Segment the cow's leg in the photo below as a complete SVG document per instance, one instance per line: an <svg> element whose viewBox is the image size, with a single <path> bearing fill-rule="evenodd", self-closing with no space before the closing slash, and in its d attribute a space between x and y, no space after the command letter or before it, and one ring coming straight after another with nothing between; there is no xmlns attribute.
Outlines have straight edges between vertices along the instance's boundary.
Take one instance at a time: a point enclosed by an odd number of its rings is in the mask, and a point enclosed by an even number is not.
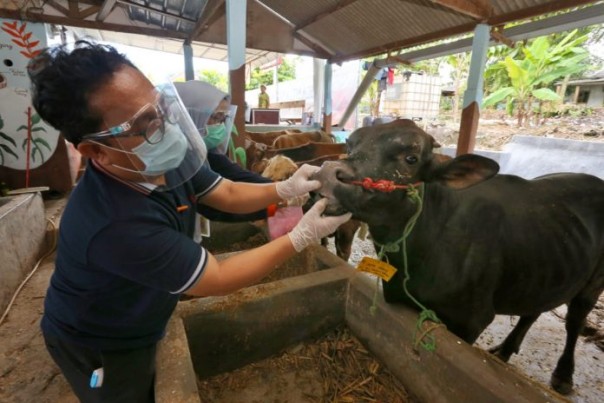
<svg viewBox="0 0 604 403"><path fill-rule="evenodd" d="M503 342L497 346L488 350L506 363L508 361L512 354L519 352L520 346L525 336L532 325L541 314L536 314L532 315L521 316L519 321Z"/></svg>
<svg viewBox="0 0 604 403"><path fill-rule="evenodd" d="M336 230L335 235L335 243L337 255L344 260L348 261L351 253L351 249L355 234L361 223L355 220L351 220L342 225Z"/></svg>
<svg viewBox="0 0 604 403"><path fill-rule="evenodd" d="M588 297L584 295L580 295L572 299L568 307L568 312L566 316L566 322L565 326L567 335L564 350L551 377L551 386L558 392L562 394L568 394L572 391L573 383L572 379L574 371L574 353L578 337L584 326L585 322L587 316L594 306L597 301L598 295Z"/></svg>

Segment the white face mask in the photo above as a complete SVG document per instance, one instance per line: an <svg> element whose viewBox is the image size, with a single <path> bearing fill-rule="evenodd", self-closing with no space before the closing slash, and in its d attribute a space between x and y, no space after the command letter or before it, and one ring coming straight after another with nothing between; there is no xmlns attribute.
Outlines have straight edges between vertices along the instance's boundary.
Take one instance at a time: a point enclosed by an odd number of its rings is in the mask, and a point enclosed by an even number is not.
<svg viewBox="0 0 604 403"><path fill-rule="evenodd" d="M136 155L145 165L145 170L135 170L123 167L115 164L110 165L126 171L140 174L144 176L160 176L172 169L179 167L185 157L188 146L187 139L178 126L167 122L165 124L163 139L156 143L152 144L146 141L129 151L127 151L100 143L95 143L119 152ZM152 142L162 135L159 128L150 138Z"/></svg>
<svg viewBox="0 0 604 403"><path fill-rule="evenodd" d="M162 135L159 129L152 135L150 141L154 143L153 145L146 141L131 150L145 163L146 169L140 174L154 176L161 175L170 170L178 167L182 162L185 156L188 144L185 136L179 127L166 121L165 125L163 139L156 143L152 140Z"/></svg>

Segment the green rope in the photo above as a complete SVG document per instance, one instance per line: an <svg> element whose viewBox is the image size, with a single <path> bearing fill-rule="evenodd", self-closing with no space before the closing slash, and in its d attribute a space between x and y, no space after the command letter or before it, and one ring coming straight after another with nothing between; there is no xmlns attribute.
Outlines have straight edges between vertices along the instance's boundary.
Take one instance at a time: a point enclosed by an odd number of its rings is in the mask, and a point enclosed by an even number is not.
<svg viewBox="0 0 604 403"><path fill-rule="evenodd" d="M415 345L421 345L426 351L434 351L436 348L436 340L431 332L435 327L431 328L427 331L421 333L421 337L418 338L418 332L422 332L422 326L425 321L429 320L438 324L442 324L434 311L428 309L422 304L408 291L407 284L410 279L408 267L408 260L406 242L408 236L412 231L423 209L423 203L422 196L424 192L424 186L422 183L418 189L411 185L407 191L411 203L417 204L417 209L405 226L402 237L391 243L383 244L373 241L381 247L377 257L381 260L388 259L385 253L390 252L395 253L402 249L404 272L403 288L408 298L417 306L421 309L416 325L416 329L414 335ZM428 339L425 342L424 338Z"/></svg>

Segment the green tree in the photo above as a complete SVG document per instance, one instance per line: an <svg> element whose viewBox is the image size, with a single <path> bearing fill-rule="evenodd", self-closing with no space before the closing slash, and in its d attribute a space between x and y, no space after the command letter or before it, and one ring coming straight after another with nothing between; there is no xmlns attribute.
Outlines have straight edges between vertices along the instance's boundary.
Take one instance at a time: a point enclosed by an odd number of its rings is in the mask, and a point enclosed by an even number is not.
<svg viewBox="0 0 604 403"><path fill-rule="evenodd" d="M447 56L445 60L447 64L451 66L452 69L451 76L453 82L454 92L452 103L452 115L455 122L457 121L458 113L460 106L460 100L466 88L470 62L470 53L467 52Z"/></svg>
<svg viewBox="0 0 604 403"><path fill-rule="evenodd" d="M261 70L258 66L251 71L250 80L246 87L246 90L258 89L262 84L267 86L273 84L273 77L274 79L273 69L265 70ZM277 67L277 78L278 82L283 82L295 79L295 63L296 59L290 60L284 57L281 64Z"/></svg>
<svg viewBox="0 0 604 403"><path fill-rule="evenodd" d="M224 92L228 92L228 79L227 75L216 70L212 69L199 70L197 75L199 80L206 82L213 85Z"/></svg>
<svg viewBox="0 0 604 403"><path fill-rule="evenodd" d="M521 52L515 58L509 55L502 61L498 62L498 68L504 67L510 81L509 85L498 89L485 98L483 102L483 107L492 106L506 99L506 108L510 114L517 113L518 126L522 126L525 121L531 117L535 99L539 102L560 101L561 97L549 88L554 81L562 77L583 71L588 67L583 63L589 56L587 51L580 47L587 39L587 35L577 36L577 29L564 36L558 44L552 45L548 37L539 37L527 45L519 44Z"/></svg>

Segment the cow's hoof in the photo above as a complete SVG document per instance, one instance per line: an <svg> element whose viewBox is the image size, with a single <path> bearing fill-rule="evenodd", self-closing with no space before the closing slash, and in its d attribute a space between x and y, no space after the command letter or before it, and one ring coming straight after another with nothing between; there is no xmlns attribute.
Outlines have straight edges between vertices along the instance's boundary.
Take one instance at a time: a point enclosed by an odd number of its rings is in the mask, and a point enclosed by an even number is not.
<svg viewBox="0 0 604 403"><path fill-rule="evenodd" d="M563 395L567 395L571 393L573 390L573 385L572 380L568 381L569 380L563 380L559 378L554 374L555 375L552 375L550 384L554 390Z"/></svg>
<svg viewBox="0 0 604 403"><path fill-rule="evenodd" d="M489 349L488 348L488 352L492 354L499 359L504 362L508 362L511 355L512 354L504 354L503 351L502 345L498 345Z"/></svg>

